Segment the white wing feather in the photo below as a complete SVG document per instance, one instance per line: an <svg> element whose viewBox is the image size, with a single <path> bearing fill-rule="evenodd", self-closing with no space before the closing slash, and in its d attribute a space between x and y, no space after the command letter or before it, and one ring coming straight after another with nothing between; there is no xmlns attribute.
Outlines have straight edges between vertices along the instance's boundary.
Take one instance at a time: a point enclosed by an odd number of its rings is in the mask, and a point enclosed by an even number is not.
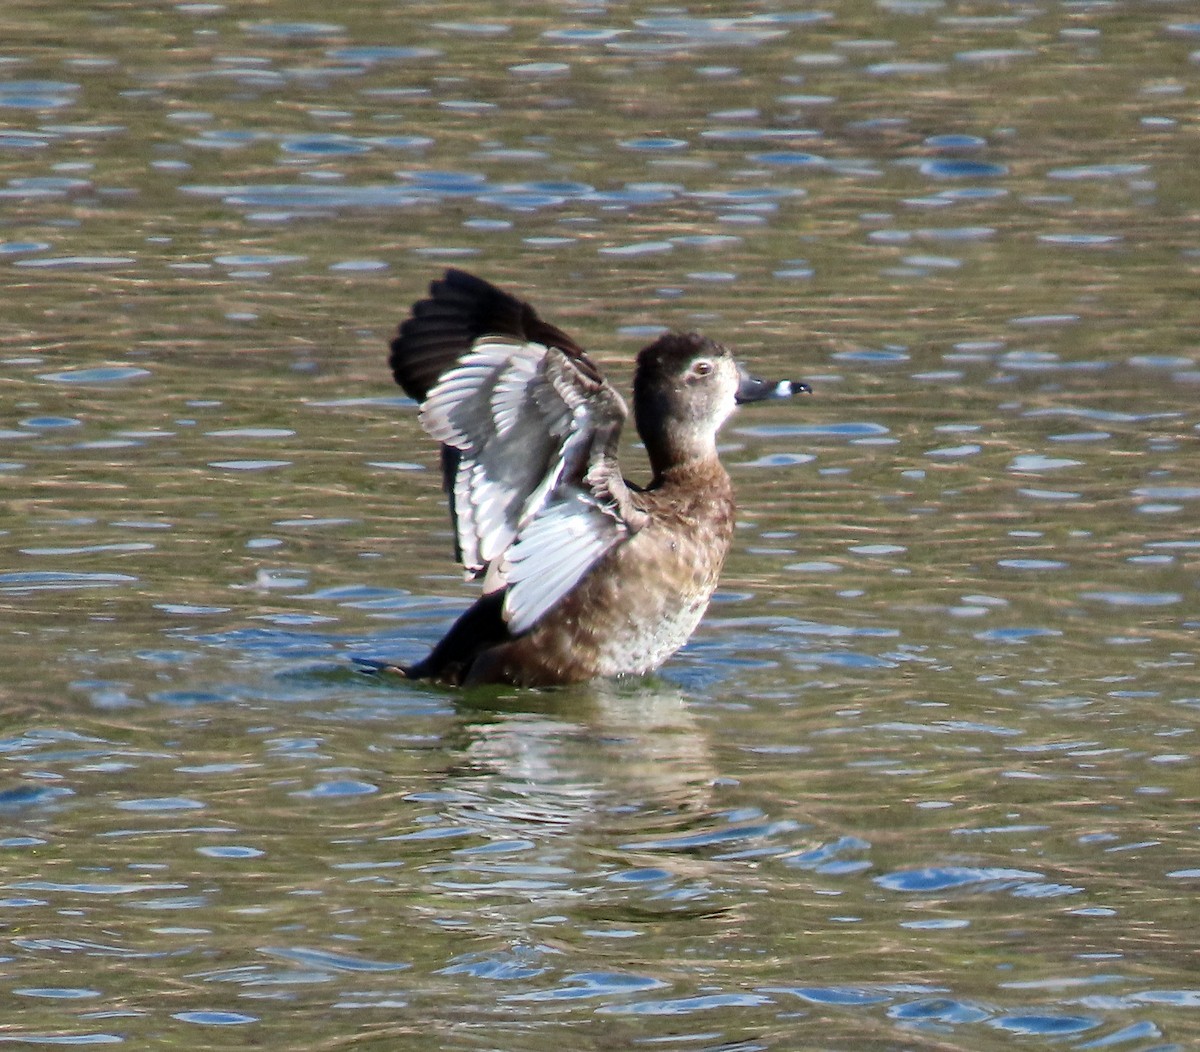
<svg viewBox="0 0 1200 1052"><path fill-rule="evenodd" d="M458 449L460 457L453 485L458 538L463 564L473 573L487 572L483 587L488 591L508 586L503 610L513 633L525 632L566 594L611 547L642 524L640 519L625 520L611 490L603 492L594 485L592 469L625 491L607 445L613 441L627 410L613 388L585 378L562 350L502 337L485 337L436 383L422 405L420 420L432 438Z"/></svg>
<svg viewBox="0 0 1200 1052"><path fill-rule="evenodd" d="M543 481L547 461L561 441L550 438L543 420L522 421L527 415L520 404L548 351L542 345L495 338L482 339L433 387L422 406L420 417L424 428L434 439L459 449L461 456L454 484L458 539L464 567L477 574L512 545L530 493ZM499 427L496 418L497 408L502 416Z"/></svg>
<svg viewBox="0 0 1200 1052"><path fill-rule="evenodd" d="M599 559L628 532L624 525L602 511L590 496L578 490L572 490L562 500L550 505L523 530L506 557L508 590L503 609L511 630L518 634L530 628L549 610L560 601Z"/></svg>

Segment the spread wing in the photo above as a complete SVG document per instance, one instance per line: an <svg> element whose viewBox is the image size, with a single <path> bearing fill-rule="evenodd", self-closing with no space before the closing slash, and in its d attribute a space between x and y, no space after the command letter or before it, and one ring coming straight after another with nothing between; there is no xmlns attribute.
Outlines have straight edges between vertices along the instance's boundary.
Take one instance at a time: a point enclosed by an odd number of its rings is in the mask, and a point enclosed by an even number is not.
<svg viewBox="0 0 1200 1052"><path fill-rule="evenodd" d="M643 526L647 516L635 503L615 459L620 430L627 415L626 404L579 347L562 332L538 319L533 309L477 278L452 270L431 288L431 298L417 305L392 347L392 368L407 391L422 401L421 422L430 435L443 444L444 481L450 496L460 562L473 574L484 574L485 593L505 589L504 616L515 635L530 629L615 543ZM480 327L506 330L480 333Z"/></svg>

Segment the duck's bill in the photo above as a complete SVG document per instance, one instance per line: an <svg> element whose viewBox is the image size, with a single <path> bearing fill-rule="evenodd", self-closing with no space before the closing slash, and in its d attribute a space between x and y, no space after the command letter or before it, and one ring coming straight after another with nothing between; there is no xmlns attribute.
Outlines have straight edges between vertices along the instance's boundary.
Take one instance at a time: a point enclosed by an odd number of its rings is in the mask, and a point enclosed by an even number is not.
<svg viewBox="0 0 1200 1052"><path fill-rule="evenodd" d="M768 381L740 369L740 381L736 396L736 403L741 404L772 399L789 398L797 394L811 393L811 387L803 382L790 380Z"/></svg>

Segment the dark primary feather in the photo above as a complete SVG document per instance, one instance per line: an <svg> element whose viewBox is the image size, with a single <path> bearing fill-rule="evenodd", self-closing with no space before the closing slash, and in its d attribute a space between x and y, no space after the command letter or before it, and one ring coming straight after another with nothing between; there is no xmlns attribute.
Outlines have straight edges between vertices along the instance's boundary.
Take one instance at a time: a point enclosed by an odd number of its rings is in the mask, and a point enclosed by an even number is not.
<svg viewBox="0 0 1200 1052"><path fill-rule="evenodd" d="M397 382L415 400L422 403L441 375L469 350L476 340L485 336L504 336L557 348L567 354L590 379L600 383L602 376L581 347L566 333L540 318L531 306L472 274L451 267L442 278L431 282L428 297L416 303L391 344L390 365Z"/></svg>

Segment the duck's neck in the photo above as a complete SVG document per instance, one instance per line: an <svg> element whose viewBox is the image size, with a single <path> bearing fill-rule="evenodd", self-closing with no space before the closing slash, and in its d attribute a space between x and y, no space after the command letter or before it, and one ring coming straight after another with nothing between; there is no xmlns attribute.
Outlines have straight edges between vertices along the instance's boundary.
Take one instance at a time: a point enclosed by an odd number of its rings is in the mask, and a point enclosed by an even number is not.
<svg viewBox="0 0 1200 1052"><path fill-rule="evenodd" d="M649 488L678 487L700 494L710 494L715 498L723 494L730 486L729 478L717 455L714 447L707 454L664 462L656 461L652 456L653 479Z"/></svg>
<svg viewBox="0 0 1200 1052"><path fill-rule="evenodd" d="M664 429L652 434L643 432L641 436L645 445L656 485L665 476L681 472L708 471L710 464L721 470L716 449L715 434L698 433L690 428Z"/></svg>

